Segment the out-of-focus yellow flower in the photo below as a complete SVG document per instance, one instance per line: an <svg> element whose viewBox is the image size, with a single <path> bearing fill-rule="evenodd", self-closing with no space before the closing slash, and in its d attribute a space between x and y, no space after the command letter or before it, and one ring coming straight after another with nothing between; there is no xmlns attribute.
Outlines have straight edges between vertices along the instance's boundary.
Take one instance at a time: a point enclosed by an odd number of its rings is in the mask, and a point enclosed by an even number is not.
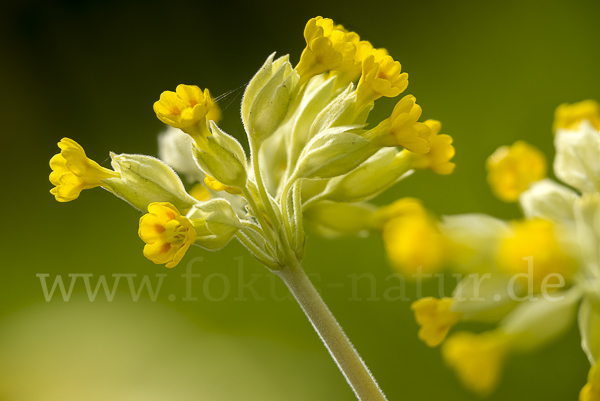
<svg viewBox="0 0 600 401"><path fill-rule="evenodd" d="M588 376L588 380L586 384L582 389L579 396L579 401L600 401L600 372L598 372L597 365L594 365L590 370Z"/></svg>
<svg viewBox="0 0 600 401"><path fill-rule="evenodd" d="M511 147L503 146L497 149L487 160L486 166L488 173L487 179L490 186L495 195L500 199L507 202L514 202L518 200L519 195L527 189L531 183L538 181L546 177L547 166L546 159L543 153L536 148L523 141L517 141Z"/></svg>
<svg viewBox="0 0 600 401"><path fill-rule="evenodd" d="M200 201L205 201L209 199L210 199L211 195L209 191L206 186L200 183L198 183L193 186L189 192L189 196L190 195L194 198Z"/></svg>
<svg viewBox="0 0 600 401"><path fill-rule="evenodd" d="M454 299L448 297L440 299L431 297L427 297L418 300L413 303L411 307L415 314L415 318L420 327L418 337L430 347L435 347L442 343L446 337L451 327L457 323L463 314L449 310Z"/></svg>
<svg viewBox="0 0 600 401"><path fill-rule="evenodd" d="M432 274L440 271L448 257L449 250L447 240L441 233L434 219L425 213L416 212L408 214L392 219L385 224L383 230L383 237L388 256L393 266L402 273L410 276L415 273L421 272L427 274Z"/></svg>
<svg viewBox="0 0 600 401"><path fill-rule="evenodd" d="M541 219L525 220L512 223L513 234L502 241L498 251L498 262L501 269L508 274L528 273L531 266L532 271L533 291L538 292L544 279L551 274L560 274L567 282L577 270L577 262L564 252L559 245L555 233L555 228L552 222ZM522 258L533 257L531 262Z"/></svg>
<svg viewBox="0 0 600 401"><path fill-rule="evenodd" d="M221 191L225 191L231 194L241 194L242 192L240 188L228 186L223 184L217 180L213 177L209 176L205 176L207 177L204 180L205 185L210 189L217 192Z"/></svg>
<svg viewBox="0 0 600 401"><path fill-rule="evenodd" d="M208 128L208 121L213 121L218 122L221 117L220 109L211 96L208 89L202 90L197 86L179 84L176 89L176 92L166 91L161 94L160 100L154 103L154 110L158 118L163 122L175 128L178 128L192 136L198 144L203 143L205 137L211 134Z"/></svg>
<svg viewBox="0 0 600 401"><path fill-rule="evenodd" d="M426 123L417 122L422 113L422 109L416 102L416 98L411 95L407 95L400 100L396 105L390 117L382 122L370 132L371 136L376 136L375 143L384 146L401 146L414 153L424 154L430 151L429 139L431 138L431 129ZM365 137L369 136L368 132Z"/></svg>
<svg viewBox="0 0 600 401"><path fill-rule="evenodd" d="M397 218L409 215L420 214L425 214L427 213L420 200L416 198L406 197L397 200L389 205L381 207L373 214L374 221L373 226L379 229L383 229L384 225L391 220Z"/></svg>
<svg viewBox="0 0 600 401"><path fill-rule="evenodd" d="M62 151L50 160L50 167L53 170L49 177L50 181L55 187L50 191L59 202L66 202L71 201L77 198L82 190L97 187L103 185L102 180L108 178L115 177L119 177L118 173L100 166L94 161L86 157L85 151L78 143L68 138L64 138L57 144Z"/></svg>
<svg viewBox="0 0 600 401"><path fill-rule="evenodd" d="M335 29L332 19L324 18L319 16L308 21L304 31L304 35L307 45L302 54L296 70L301 78L300 85L304 84L311 78L319 74L338 69L341 70L348 70L354 63L354 58L356 51L356 47L352 40L355 39L355 35L349 35L343 30Z"/></svg>
<svg viewBox="0 0 600 401"><path fill-rule="evenodd" d="M414 154L413 168L418 169L430 169L438 174L446 175L452 173L456 164L450 161L455 154L455 150L452 144L453 140L451 136L445 134L439 135L441 128L441 122L434 120L427 120L423 123L430 129L430 135L428 139L430 149L428 153L424 154Z"/></svg>
<svg viewBox="0 0 600 401"><path fill-rule="evenodd" d="M148 213L141 217L139 225L139 236L146 244L143 252L145 257L157 264L166 264L167 268L175 267L181 260L189 247L195 240L196 236L196 232L190 221L186 217L181 215L177 209L172 204L155 202L148 206Z"/></svg>
<svg viewBox="0 0 600 401"><path fill-rule="evenodd" d="M561 128L568 129L577 129L581 121L588 120L596 130L600 130L600 104L594 100L586 100L581 102L570 104L566 103L559 105L555 111L555 116L553 126L554 131Z"/></svg>
<svg viewBox="0 0 600 401"><path fill-rule="evenodd" d="M442 345L442 355L448 366L454 369L463 385L481 396L485 396L495 389L498 383L508 350L505 336L499 332L488 332L480 334L461 332L453 335Z"/></svg>
<svg viewBox="0 0 600 401"><path fill-rule="evenodd" d="M406 89L408 85L408 73L401 73L401 64L388 55L384 49L379 49L370 53L364 60L362 64L362 75L357 87L357 102L356 109L359 110L365 105L382 97L396 97Z"/></svg>

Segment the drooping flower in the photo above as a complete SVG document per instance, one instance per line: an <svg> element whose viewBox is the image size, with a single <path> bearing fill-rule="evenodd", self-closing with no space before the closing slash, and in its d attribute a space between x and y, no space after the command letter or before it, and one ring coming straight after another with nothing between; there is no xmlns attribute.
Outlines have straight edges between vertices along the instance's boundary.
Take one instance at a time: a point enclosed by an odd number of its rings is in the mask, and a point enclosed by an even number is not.
<svg viewBox="0 0 600 401"><path fill-rule="evenodd" d="M186 217L181 215L177 209L169 203L158 203L153 203L148 206L148 213L141 217L139 227L139 236L146 244L143 252L145 257L157 264L166 264L167 268L175 267L181 260L190 246L196 240L196 232L190 221Z"/></svg>
<svg viewBox="0 0 600 401"><path fill-rule="evenodd" d="M161 94L160 100L154 103L154 110L158 118L165 123L175 128L178 128L187 133L198 143L202 143L206 136L210 135L208 128L208 122L213 121L218 122L222 116L219 108L210 94L209 89L201 90L198 86L178 84L175 92L166 91Z"/></svg>
<svg viewBox="0 0 600 401"><path fill-rule="evenodd" d="M400 100L396 105L391 116L365 135L365 137L374 136L374 142L383 146L400 146L414 153L424 154L430 151L431 128L426 124L418 121L422 113L422 109L416 102L415 96L407 95Z"/></svg>
<svg viewBox="0 0 600 401"><path fill-rule="evenodd" d="M452 144L453 140L451 136L445 134L439 135L441 128L441 122L434 120L427 120L423 123L429 128L430 135L428 141L430 149L426 154L414 154L413 168L418 169L429 169L438 174L445 175L450 174L454 171L455 163L449 161L455 156L455 150Z"/></svg>
<svg viewBox="0 0 600 401"><path fill-rule="evenodd" d="M393 59L384 49L378 49L367 56L362 63L362 75L357 87L357 110L359 110L364 106L382 97L396 97L406 89L408 85L408 73L401 73L401 64Z"/></svg>
<svg viewBox="0 0 600 401"><path fill-rule="evenodd" d="M84 150L78 143L71 139L67 138L63 138L58 144L61 152L53 157L50 162L50 166L53 170L49 178L51 183L56 186L51 191L58 202L67 202L78 198L82 190L103 186L102 180L113 177L119 177L119 174L114 171L102 167L97 163L87 157Z"/></svg>
<svg viewBox="0 0 600 401"><path fill-rule="evenodd" d="M356 48L355 44L352 42L353 36L347 34L344 30L336 29L332 20L327 18L317 17L308 21L304 31L304 35L307 45L302 54L296 69L301 78L300 84L303 84L316 75L318 75L335 69L344 70L349 68L353 65Z"/></svg>
<svg viewBox="0 0 600 401"><path fill-rule="evenodd" d="M467 332L459 332L447 339L442 348L442 355L448 366L454 369L464 386L482 396L488 395L498 384L505 359L507 355L506 338L499 332L488 332L480 334L475 334Z"/></svg>
<svg viewBox="0 0 600 401"><path fill-rule="evenodd" d="M415 318L420 327L418 335L420 339L426 343L429 347L433 347L437 346L443 342L452 326L456 324L461 319L461 313L452 311L451 306L454 300L448 297L440 299L431 297L426 297L418 300L413 303L411 307L415 314Z"/></svg>

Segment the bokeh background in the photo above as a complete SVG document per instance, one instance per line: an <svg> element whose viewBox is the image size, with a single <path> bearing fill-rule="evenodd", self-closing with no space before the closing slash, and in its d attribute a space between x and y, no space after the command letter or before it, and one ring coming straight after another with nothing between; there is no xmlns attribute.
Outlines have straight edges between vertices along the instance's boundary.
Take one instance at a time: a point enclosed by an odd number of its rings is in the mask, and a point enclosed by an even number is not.
<svg viewBox="0 0 600 401"><path fill-rule="evenodd" d="M156 136L163 128L151 109L161 92L182 83L209 87L214 95L235 91L223 100L225 131L242 138L239 116L240 87L246 83L270 53L289 54L295 64L304 46L302 31L307 20L317 14L335 19L379 47L386 47L410 75L409 93L416 95L425 117L442 120L444 132L455 137L457 170L451 176L418 173L377 200L383 204L407 195L420 197L437 214L482 212L505 218L519 217L518 207L495 200L485 182L484 160L499 146L523 138L553 157L551 124L554 110L560 103L600 97L599 2L594 0L499 1L314 1L291 2L143 1L7 1L0 12L0 115L2 123L2 269L0 275L0 401L141 400L350 400L354 397L297 305L290 301L275 301L269 291L284 295L286 290L235 242L216 254L194 249L177 269L169 270L145 260L137 233L138 212L102 190L85 191L77 201L59 205L49 193L48 162L62 136L71 137L83 145L90 157L108 166L108 152L157 154ZM349 274L369 272L376 278L379 297L385 289L390 271L379 236L325 240L311 235L304 267L320 281L323 296L391 400L475 400L444 366L437 349L429 349L418 341L409 302L367 301L369 287L361 287L361 301L349 301ZM581 351L575 327L556 343L531 355L513 357L508 363L501 385L489 400L576 399L589 367ZM82 273L107 275L128 273L142 275L167 274L156 303L145 293L134 303L123 279L112 303L102 296L90 303L80 280L69 303L58 297L46 303L36 273L50 276ZM231 280L231 294L219 303L203 296L204 277L219 272ZM257 274L255 285L261 301L246 290L246 300L236 300L239 256L244 264L244 283ZM185 265L197 256L204 259L193 264L195 301L185 302ZM372 118L376 121L389 115L395 102L382 100ZM217 297L224 289L217 277L206 286ZM327 288L323 283L345 283L345 288ZM429 283L424 292L435 293L437 283ZM408 286L407 295L414 298L414 287Z"/></svg>

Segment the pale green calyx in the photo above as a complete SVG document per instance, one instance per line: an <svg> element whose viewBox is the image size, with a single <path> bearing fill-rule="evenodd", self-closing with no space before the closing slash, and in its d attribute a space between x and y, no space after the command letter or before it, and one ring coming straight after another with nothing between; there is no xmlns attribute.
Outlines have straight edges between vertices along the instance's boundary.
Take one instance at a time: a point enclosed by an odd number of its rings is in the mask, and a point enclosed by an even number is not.
<svg viewBox="0 0 600 401"><path fill-rule="evenodd" d="M242 118L251 142L258 145L273 134L286 117L291 100L295 97L298 92L299 77L290 64L287 55L273 61L274 53L273 53L250 82L246 89L242 103Z"/></svg>
<svg viewBox="0 0 600 401"><path fill-rule="evenodd" d="M212 199L208 201L196 204L189 212L186 217L189 219L197 234L195 243L203 248L211 250L217 250L223 248L243 226L229 202L224 199Z"/></svg>
<svg viewBox="0 0 600 401"><path fill-rule="evenodd" d="M220 182L225 185L242 188L246 186L247 179L246 164L246 157L243 149L241 145L237 140L220 129L212 120L210 124L212 135L207 137L207 143L206 148L194 147L193 152L194 157L199 167L208 175L215 178Z"/></svg>
<svg viewBox="0 0 600 401"><path fill-rule="evenodd" d="M117 154L111 153L112 165L116 172L120 174L120 178L109 178L104 180L110 191L142 211L146 211L149 204L155 202L169 202L181 210L187 210L198 201L188 195L181 181L175 172L162 161L153 157L143 155Z"/></svg>

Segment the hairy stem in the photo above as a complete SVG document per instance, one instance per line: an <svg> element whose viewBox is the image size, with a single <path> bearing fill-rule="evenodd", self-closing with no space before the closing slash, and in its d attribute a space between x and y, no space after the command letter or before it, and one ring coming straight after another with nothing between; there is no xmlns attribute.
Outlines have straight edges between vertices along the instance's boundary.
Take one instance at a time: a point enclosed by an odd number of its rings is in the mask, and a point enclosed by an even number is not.
<svg viewBox="0 0 600 401"><path fill-rule="evenodd" d="M375 380L353 346L301 267L299 263L295 266L286 267L275 272L281 277L296 299L346 379L358 399L362 401L385 401L386 397L378 386Z"/></svg>

